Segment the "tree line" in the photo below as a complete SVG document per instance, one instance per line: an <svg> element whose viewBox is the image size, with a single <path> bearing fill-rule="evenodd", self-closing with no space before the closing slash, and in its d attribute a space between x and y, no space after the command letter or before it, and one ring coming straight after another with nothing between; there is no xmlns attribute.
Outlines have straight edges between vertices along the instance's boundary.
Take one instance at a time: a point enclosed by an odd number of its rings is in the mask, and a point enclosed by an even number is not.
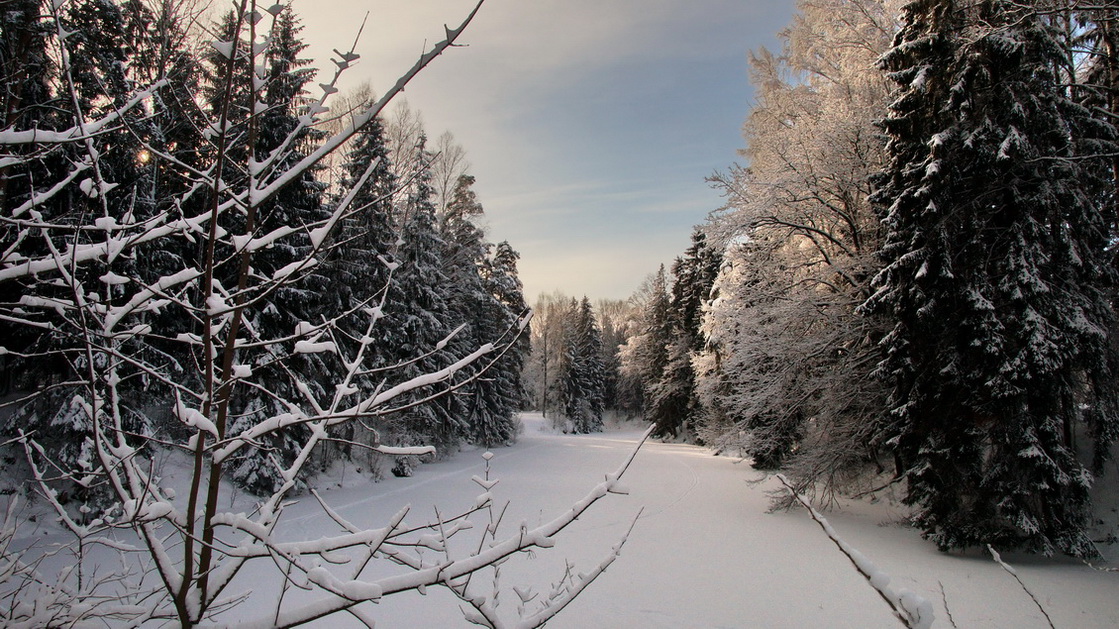
<svg viewBox="0 0 1119 629"><path fill-rule="evenodd" d="M0 171L0 247L9 277L0 283L0 362L7 399L1 427L6 438L31 437L53 467L97 473L96 423L87 391L91 381L110 384L113 409L134 442L144 447L181 436L184 408L209 408L218 397L229 403L223 434L245 434L277 417L310 417L360 391L385 390L445 368L484 343L509 344L496 359L463 367L431 387L408 390L393 403L341 426L312 455L323 467L341 456L377 470L409 475L418 456L384 456L371 447L435 445L441 457L465 443L500 445L515 440L523 391L519 378L529 341L518 333L527 311L517 273L518 253L506 242L491 244L477 223L483 212L461 147L448 134L430 143L417 114L403 107L393 119L379 114L353 134L333 161L297 169L332 133L358 126L357 116L379 100L365 87L330 108L322 103L337 87L317 87L291 5L221 15L214 23L176 2L72 0L55 8L38 0L7 2L0 25L5 152ZM297 459L311 429L306 421L291 421L223 462L230 478L253 493L269 494L285 483L282 471ZM17 271L29 259L108 246L106 269L69 268L61 278ZM239 339L220 375L205 369L207 341L223 329ZM102 318L133 302L128 331L98 328L82 305ZM204 218L215 201L207 177L229 190L246 190L211 222ZM103 485L66 482L59 492L92 500ZM298 171L265 200L249 199L262 185ZM57 143L18 140L19 133L70 134ZM214 322L205 315L239 307L239 316ZM345 69L357 55L337 53L336 69ZM360 356L361 366L338 387ZM113 119L95 130L88 121Z"/></svg>
<svg viewBox="0 0 1119 629"><path fill-rule="evenodd" d="M839 494L860 495L900 486L916 525L942 549L987 545L1094 556L1091 490L1119 432L1116 337L1117 137L1119 74L1116 47L1117 5L1053 0L918 0L899 4L874 0L801 0L777 51L758 49L750 58L755 100L744 125L744 163L713 177L728 203L698 228L693 246L672 271L672 289L662 268L641 304L642 329L621 348L622 368L640 375L644 414L663 436L681 436L749 456L757 468L787 472L799 491L826 503Z"/></svg>
<svg viewBox="0 0 1119 629"><path fill-rule="evenodd" d="M553 418L553 425L575 434L602 430L604 414L613 414L620 419L642 418L652 422L659 437L685 438L696 431L689 418L696 410L694 396L696 381L691 369L692 354L702 346L702 308L723 256L708 244L704 232L695 230L692 246L672 264L672 285L663 267L626 300L600 300L595 307L585 295L581 301L558 292L540 296L535 305L531 339L533 351L525 365L524 379L528 392L528 405Z"/></svg>

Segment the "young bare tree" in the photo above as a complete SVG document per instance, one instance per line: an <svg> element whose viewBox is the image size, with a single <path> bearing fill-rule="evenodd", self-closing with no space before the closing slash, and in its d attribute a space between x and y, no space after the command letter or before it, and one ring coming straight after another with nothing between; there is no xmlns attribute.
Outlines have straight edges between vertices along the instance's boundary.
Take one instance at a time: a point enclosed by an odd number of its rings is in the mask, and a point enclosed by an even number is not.
<svg viewBox="0 0 1119 629"><path fill-rule="evenodd" d="M538 528L499 538L496 517L473 548L460 554L447 542L469 528L466 517L491 505L490 487L460 513L417 528L404 524L405 510L373 530L354 525L313 494L339 532L306 541L282 536L284 513L312 454L349 424L407 411L414 404L445 393L457 371L481 372L508 351L527 325L527 315L479 346L448 356L443 350L455 332L420 346L400 364L379 367L408 377L371 379L367 360L385 314L385 289L354 296L342 311L316 311L282 331L265 324L280 297L302 291L336 240L330 236L358 210L354 203L379 164L374 158L330 207L297 207L310 197L286 194L306 184L317 164L374 121L408 81L454 43L481 7L481 1L382 96L351 115L341 130L321 140L308 131L326 112L340 76L359 56L335 50L335 73L314 95L303 94L283 104L268 96L294 76L270 61L293 27L282 4L266 8L241 0L219 39L209 44L216 62L209 108L193 109L196 152L188 156L147 134L175 94L175 76L165 71L152 83L127 85L126 93L97 93L73 47L91 42L69 18L66 0L35 4L20 23L30 34L25 65L5 67L10 77L31 77L47 54L56 54L51 124L39 124L45 96L8 89L6 126L0 133L0 159L6 191L0 225L0 320L35 341L4 347L10 367L49 362L56 370L6 406L26 409L49 397L80 437L70 461L43 447L52 423L37 432L18 430L36 486L76 542L76 567L55 575L42 573L44 555L11 551L11 525L0 530L0 623L10 626L64 626L96 621L138 625L152 620L186 627L221 622L221 614L269 585L247 566L273 566L274 604L246 621L247 626L294 626L343 611L372 627L370 603L398 592L445 586L466 603L470 620L486 626L507 626L472 575L526 549L552 546L552 537L615 487L624 466L562 516ZM253 452L275 483L249 513L229 512L231 462ZM553 616L612 561L616 551L588 574L568 581L567 592L522 615L521 626L538 626ZM138 204L153 179L122 177L117 166L130 160L177 182L162 203ZM169 488L161 461L172 454L190 462L185 492ZM118 555L121 570L84 574L90 548ZM391 578L369 579L366 567L378 557L409 569ZM152 274L145 251L175 251L177 263ZM429 446L393 448L374 440L366 446L392 456L430 453ZM91 511L82 505L82 494L105 495L105 508ZM348 336L338 322L364 319L364 329ZM265 264L263 254L280 250L287 256L284 265ZM167 420L163 427L137 423L154 410ZM265 123L288 112L280 137ZM397 272L400 263L384 255L385 277ZM413 552L419 545L441 550L428 556Z"/></svg>

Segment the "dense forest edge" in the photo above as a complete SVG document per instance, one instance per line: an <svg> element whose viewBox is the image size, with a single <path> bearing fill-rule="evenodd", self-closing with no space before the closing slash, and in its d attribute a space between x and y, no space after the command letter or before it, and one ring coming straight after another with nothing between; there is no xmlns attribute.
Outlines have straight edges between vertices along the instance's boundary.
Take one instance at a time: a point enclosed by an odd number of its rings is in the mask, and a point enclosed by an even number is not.
<svg viewBox="0 0 1119 629"><path fill-rule="evenodd" d="M786 473L797 491L826 506L840 496L880 496L900 487L916 526L942 550L993 545L1046 554L1098 557L1098 544L1115 542L1114 515L1093 513L1093 485L1113 464L1111 449L1119 430L1116 370L1117 115L1119 103L1115 5L1073 2L803 0L777 51L758 49L749 58L756 100L745 121L743 162L709 178L728 202L694 230L692 244L667 272L662 266L626 304L601 303L603 337L623 327L618 349L600 360L609 370L607 408L654 423L659 437L687 440L748 458L756 469ZM542 377L542 358L534 352L529 390L564 407L565 382Z"/></svg>

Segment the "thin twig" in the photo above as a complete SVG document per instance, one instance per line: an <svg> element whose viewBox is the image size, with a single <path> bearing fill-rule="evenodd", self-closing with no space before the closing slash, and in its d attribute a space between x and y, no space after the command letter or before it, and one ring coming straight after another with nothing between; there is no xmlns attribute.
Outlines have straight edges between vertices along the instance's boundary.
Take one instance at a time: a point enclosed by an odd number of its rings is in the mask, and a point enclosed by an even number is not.
<svg viewBox="0 0 1119 629"><path fill-rule="evenodd" d="M1039 609L1046 619L1051 629L1056 629L1052 619L1037 597L1025 584L1018 575L1015 569L1003 561L999 553L988 543L987 547L991 554L994 561L1000 565L1003 569L1015 579Z"/></svg>

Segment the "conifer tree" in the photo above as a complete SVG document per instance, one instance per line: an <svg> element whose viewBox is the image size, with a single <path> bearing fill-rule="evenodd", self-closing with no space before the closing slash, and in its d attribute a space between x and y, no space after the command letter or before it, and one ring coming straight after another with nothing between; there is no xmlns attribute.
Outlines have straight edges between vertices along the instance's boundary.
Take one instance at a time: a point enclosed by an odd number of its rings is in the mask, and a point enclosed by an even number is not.
<svg viewBox="0 0 1119 629"><path fill-rule="evenodd" d="M54 25L42 16L49 13L43 0L17 0L6 4L0 14L0 114L4 129L56 129L68 121L59 119L61 111L69 111L58 104L51 86L57 79L57 71L50 52ZM0 337L5 350L0 358L3 379L0 390L22 389L38 381L55 383L66 378L69 366L64 360L44 358L40 353L52 335L43 331L44 327L23 325L17 321L1 320ZM55 174L65 176L66 169L55 160L33 159L40 149L35 146L15 146L0 168L0 204L5 216L16 217L39 189L35 182L56 180ZM6 282L0 290L0 302L12 307L18 304L31 282ZM7 222L0 226L0 247L6 252L14 250L25 237L17 226ZM60 209L65 203L35 209L50 219L56 219L64 212ZM7 434L21 421L17 416L3 422Z"/></svg>
<svg viewBox="0 0 1119 629"><path fill-rule="evenodd" d="M395 262L397 236L393 206L396 182L389 159L382 119L376 118L359 132L347 150L342 168L341 190L351 191L350 208L324 258L322 275L330 282L321 297L329 312L344 313L336 339L348 356L356 352L373 316L384 305ZM340 451L350 459L358 456L349 446L353 440L370 446L378 438L369 425L350 423L339 428ZM388 349L379 345L367 349L373 356L370 362L384 368L384 353ZM375 372L359 377L359 383L369 389L375 388L380 378ZM330 452L323 452L323 464L329 462ZM334 198L333 204L343 203L343 198Z"/></svg>
<svg viewBox="0 0 1119 629"><path fill-rule="evenodd" d="M484 240L484 233L474 222L484 211L473 190L474 176L462 175L457 180L443 209L439 230L447 246L443 258L443 267L451 288L450 306L454 314L468 327L457 337L469 347L492 343L517 329L518 319L523 315L524 305L516 273L516 254L506 243L495 260L501 268L494 268L489 256L490 245ZM469 438L477 443L489 446L511 442L519 427L515 415L524 396L520 378L524 350L515 348L481 372L482 364L457 376L468 381L456 393L457 408L453 411L464 418L469 426Z"/></svg>
<svg viewBox="0 0 1119 629"><path fill-rule="evenodd" d="M528 398L521 376L530 347L527 335L521 334L507 352L498 358L472 385L471 441L484 446L511 443L522 427L516 415ZM522 319L528 315L517 270L518 253L504 240L497 245L493 255L484 259L481 271L483 282L490 299L482 300L474 320L484 342L491 342L520 332Z"/></svg>
<svg viewBox="0 0 1119 629"><path fill-rule="evenodd" d="M225 76L229 68L224 55L215 49L209 60L209 82L204 93L216 117L228 81L232 81L229 118L239 140L226 151L231 156L273 166L250 175L267 180L280 174L300 159L320 133L305 126L299 119L308 101L304 89L313 74L308 61L300 56L306 47L298 35L302 29L290 6L284 7L271 25L263 67L250 68L247 55L236 54L232 77ZM327 285L326 278L312 270L298 281L286 284L268 296L258 296L260 306L249 310L245 321L260 342L255 355L242 357L267 384L263 387L244 391L232 404L236 418L229 428L236 434L265 415L288 410L280 400L297 398L291 374L277 370L273 354L290 352L284 339L306 324L315 321L325 304L318 298ZM306 226L324 218L323 187L311 168L252 213L227 215L224 228L231 233L259 236L283 227ZM302 427L276 433L268 448L250 449L231 462L231 477L249 490L268 493L279 480L273 458L282 463L295 455ZM304 232L256 252L251 263L260 277L269 277L309 253L311 244ZM318 354L304 354L283 369L295 369L296 380L320 396L330 372ZM218 265L217 280L230 285L239 274L242 256L232 250L220 252L225 262ZM229 12L218 26L219 39L238 43L247 33L237 32L238 18ZM231 181L250 173L229 173ZM236 48L248 48L249 42L241 41ZM253 29L267 22L250 23Z"/></svg>
<svg viewBox="0 0 1119 629"><path fill-rule="evenodd" d="M656 273L648 277L639 290L631 299L634 307L639 313L636 325L637 333L629 337L620 351L621 375L626 389L632 389L633 397L641 398L629 403L648 421L654 421L650 410L651 387L660 380L667 364L667 348L671 338L671 329L669 319L670 298L664 266L662 264Z"/></svg>
<svg viewBox="0 0 1119 629"><path fill-rule="evenodd" d="M124 30L123 16L115 2L88 1L37 7L43 14L22 12L33 8L30 4L15 3L14 11L6 11L5 34L22 39L7 50L20 50L27 58L10 61L11 71L44 70L44 77L23 77L24 85L9 88L7 105L14 108L11 123L46 129L64 129L110 113L122 106L133 90L126 74L128 58L121 42ZM111 190L136 190L140 177L136 157L139 143L133 131L144 131L144 115L131 110L120 117L124 124L107 130L97 138L98 161L93 165L83 156L87 146L76 143L56 148L47 158L12 178L26 180L11 186L2 183L9 201L22 201L6 208L10 216L35 215L61 225L78 225L90 215L121 224L134 224L151 216L148 210L127 195L106 195ZM12 427L37 433L61 465L93 472L97 465L91 454L93 426L84 408L79 388L70 385L83 370L105 370L108 364L91 365L80 350L83 330L73 321L60 320L39 329L47 331L29 338L17 332L13 349L30 358L43 352L54 357L49 360L30 360L29 376L58 384L9 417ZM107 268L94 273L79 269L72 276L90 302L105 308L120 302L119 278L134 274L137 258L128 254L115 257ZM144 383L128 365L118 365L123 380L117 390L126 397L121 406L124 423L132 434L144 437L152 432L148 416L141 411ZM104 234L75 232L49 235L53 247L63 250L104 239ZM32 189L39 195L47 190L40 182L64 180L70 174L76 182L20 210L16 207L30 201ZM101 488L92 486L71 487L93 506L101 507ZM49 45L66 52L58 72L43 58ZM27 235L23 227L8 225L3 240L13 245ZM48 81L56 79L55 96L38 81ZM144 356L146 344L127 349ZM67 287L59 285L57 297L66 298ZM106 345L116 346L118 341L107 338ZM22 21L26 19L39 23L35 27ZM68 34L59 42L58 30ZM39 111L37 106L50 104L49 108ZM47 99L36 104L29 100Z"/></svg>
<svg viewBox="0 0 1119 629"><path fill-rule="evenodd" d="M696 394L696 376L692 363L692 354L702 346L701 325L703 303L708 299L721 262L721 255L706 245L706 235L697 228L693 233L692 244L682 257L677 259L673 266L674 280L668 314L669 340L667 344L664 371L650 386L648 419L656 425L656 435L664 437L678 437L682 431L687 438L695 438L695 425L702 413Z"/></svg>
<svg viewBox="0 0 1119 629"><path fill-rule="evenodd" d="M577 434L602 431L604 406L604 368L602 362L602 349L601 334L589 299L585 296L580 303L572 299L567 314L567 325L564 336L564 359L560 378L563 384L561 401L564 407L564 414L573 432Z"/></svg>
<svg viewBox="0 0 1119 629"><path fill-rule="evenodd" d="M616 320L615 315L610 310L620 302L604 301L599 302L598 307L602 341L602 360L604 371L603 392L605 409L623 412L621 368L619 349L626 339L626 330L623 321Z"/></svg>
<svg viewBox="0 0 1119 629"><path fill-rule="evenodd" d="M422 167L414 178L406 196L394 209L401 226L394 271L386 300L385 317L377 331L385 351L380 360L384 368L393 367L387 386L445 367L451 360L455 337L444 343L455 329L452 320L450 280L445 273L442 258L447 246L438 231L433 191L430 185L429 154L421 137L412 161ZM441 455L454 453L467 431L466 421L454 412L456 402L449 395L428 399L430 391L416 391L401 397L401 411L389 414L379 426L383 442L395 445L434 445ZM393 470L395 474L409 475L416 461L401 459Z"/></svg>
<svg viewBox="0 0 1119 629"><path fill-rule="evenodd" d="M201 90L202 64L192 48L192 41L186 24L195 17L184 12L184 5L168 0L161 0L151 5L143 0L127 0L120 5L123 22L122 45L126 53L129 82L137 86L152 85L165 80L163 87L153 92L142 124L132 124L132 130L143 143L130 158L137 170L134 192L138 218L162 216L166 222L199 215L206 200L191 173L204 170L205 146L197 131L207 125L194 97ZM165 242L141 245L136 252L137 273L147 284L196 262L199 257L199 247L185 239L169 239ZM185 374L178 366L188 364L191 355L182 346L165 340L191 331L191 323L169 311L150 314L153 326L164 333L150 340L153 352L163 354L168 366ZM171 167L179 163L186 168Z"/></svg>
<svg viewBox="0 0 1119 629"><path fill-rule="evenodd" d="M510 349L495 365L497 382L496 386L505 398L509 412L519 410L527 404L528 396L522 377L523 371L531 350L531 343L526 330L522 331L520 322L529 314L523 291L523 284L519 278L518 265L520 255L506 240L497 244L493 253L485 267L484 276L489 292L503 308L505 331L521 333Z"/></svg>
<svg viewBox="0 0 1119 629"><path fill-rule="evenodd" d="M941 548L994 544L1084 556L1095 553L1086 533L1091 475L1077 456L1077 436L1087 424L1099 449L1109 447L1117 419L1110 350L1113 321L1108 296L1113 285L1107 229L1114 219L1105 203L1104 181L1085 155L1085 146L1111 139L1112 131L1066 97L1053 74L1058 50L1046 22L1020 2L925 0L906 5L897 42L881 63L900 87L886 122L890 163L880 180L877 198L889 229L876 291L868 306L887 310L896 323L884 342L888 355L880 368L893 385L889 433L909 484L907 501L919 508L916 520Z"/></svg>

